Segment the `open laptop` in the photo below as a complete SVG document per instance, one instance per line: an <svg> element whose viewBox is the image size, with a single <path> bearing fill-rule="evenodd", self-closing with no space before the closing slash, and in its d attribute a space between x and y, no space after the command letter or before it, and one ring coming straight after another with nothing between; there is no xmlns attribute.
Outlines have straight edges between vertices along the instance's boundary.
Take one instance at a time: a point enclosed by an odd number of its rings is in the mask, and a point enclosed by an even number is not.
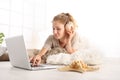
<svg viewBox="0 0 120 80"><path fill-rule="evenodd" d="M44 64L40 64L40 66L34 67L32 67L30 62L28 54L25 46L24 37L21 35L18 36L10 37L5 39L7 48L8 50L8 54L10 59L10 63L15 67L20 68L31 70L38 70L43 69L41 70L46 69L54 69L60 66L56 65Z"/></svg>

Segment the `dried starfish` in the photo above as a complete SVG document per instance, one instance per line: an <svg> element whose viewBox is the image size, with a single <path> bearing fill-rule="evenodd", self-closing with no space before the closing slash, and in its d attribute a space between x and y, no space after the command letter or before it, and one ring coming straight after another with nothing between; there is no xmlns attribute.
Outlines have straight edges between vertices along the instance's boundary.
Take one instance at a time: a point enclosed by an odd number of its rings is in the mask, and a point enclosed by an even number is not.
<svg viewBox="0 0 120 80"><path fill-rule="evenodd" d="M96 66L89 66L82 61L73 61L70 65L58 68L59 71L75 71L83 73L83 72L90 71L98 70L100 68Z"/></svg>

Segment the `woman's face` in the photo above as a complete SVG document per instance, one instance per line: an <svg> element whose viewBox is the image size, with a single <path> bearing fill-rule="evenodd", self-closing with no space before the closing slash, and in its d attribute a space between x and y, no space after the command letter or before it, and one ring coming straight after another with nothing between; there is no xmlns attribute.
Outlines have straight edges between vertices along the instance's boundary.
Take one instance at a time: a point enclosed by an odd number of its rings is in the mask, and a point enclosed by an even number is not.
<svg viewBox="0 0 120 80"><path fill-rule="evenodd" d="M56 39L62 39L65 35L65 31L64 24L63 24L58 21L53 21L53 34Z"/></svg>

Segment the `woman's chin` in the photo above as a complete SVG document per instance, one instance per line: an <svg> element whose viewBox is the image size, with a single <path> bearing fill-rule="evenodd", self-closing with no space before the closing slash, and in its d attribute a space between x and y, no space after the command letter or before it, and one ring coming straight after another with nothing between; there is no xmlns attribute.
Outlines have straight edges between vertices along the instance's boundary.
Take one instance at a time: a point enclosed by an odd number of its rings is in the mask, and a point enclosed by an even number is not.
<svg viewBox="0 0 120 80"><path fill-rule="evenodd" d="M55 36L54 37L55 39L59 39L59 37Z"/></svg>

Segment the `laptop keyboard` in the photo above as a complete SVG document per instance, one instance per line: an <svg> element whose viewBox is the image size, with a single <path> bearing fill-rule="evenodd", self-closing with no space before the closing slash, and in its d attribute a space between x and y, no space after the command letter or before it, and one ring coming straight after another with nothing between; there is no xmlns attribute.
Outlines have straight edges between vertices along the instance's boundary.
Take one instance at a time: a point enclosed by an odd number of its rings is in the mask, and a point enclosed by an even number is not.
<svg viewBox="0 0 120 80"><path fill-rule="evenodd" d="M59 67L60 67L60 65L56 65L46 64L41 64L37 66L32 66L31 64L32 69L37 69L35 70L40 69L55 69Z"/></svg>

